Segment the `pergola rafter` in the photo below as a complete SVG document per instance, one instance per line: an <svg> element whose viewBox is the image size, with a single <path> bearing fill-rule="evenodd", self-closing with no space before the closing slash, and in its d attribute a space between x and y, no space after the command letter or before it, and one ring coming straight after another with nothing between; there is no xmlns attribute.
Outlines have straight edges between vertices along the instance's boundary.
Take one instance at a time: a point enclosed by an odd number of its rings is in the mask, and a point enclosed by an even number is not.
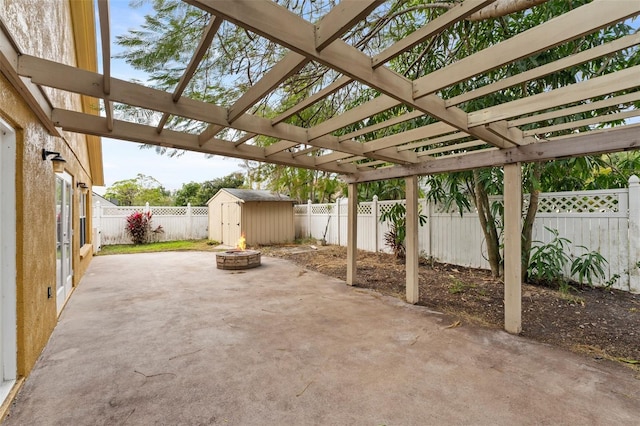
<svg viewBox="0 0 640 426"><path fill-rule="evenodd" d="M517 229L519 163L640 149L640 126L637 122L640 98L640 66L607 70L589 79L580 74L576 82L522 98L508 98L515 90L549 76L619 55L638 54L639 33L625 36L576 52L564 58L534 66L538 55L640 14L640 1L618 0L612 8L607 0L595 0L411 81L388 66L400 55L415 53L417 45L431 47L431 42L461 21L483 19L545 2L541 0L469 0L443 4L446 10L404 38L371 54L347 43L350 31L386 2L379 0L343 0L316 22L310 22L270 0L182 0L210 14L199 43L172 93L113 78L110 63L110 37L108 0L98 0L103 62L102 74L23 54L0 26L0 70L20 92L49 131L56 134L58 127L69 131L340 174L350 184L347 281L352 284L355 276L355 192L357 183L405 177L407 186L408 225L415 231L416 176L492 166L505 166L505 187L513 191L506 220L512 233ZM224 107L185 96L187 86L210 49L215 35L225 20L282 47L283 56L231 105ZM271 118L252 113L259 103L278 97L278 91L308 66L325 66L332 83L311 89L311 95ZM294 116L361 87L374 89L371 99L349 109L343 107L332 117L305 127L291 124ZM67 91L102 100L105 108L105 118L52 107L42 88ZM518 258L514 255L505 259L508 301L505 321L508 331L519 332ZM113 103L154 111L161 117L155 127L113 119ZM417 242L411 239L408 252L407 299L417 302ZM462 82L474 82L496 70L505 71L505 77L460 94L445 99L443 93ZM196 134L172 130L170 116L192 120L203 130ZM506 251L518 252L517 238L509 234ZM252 142L265 135L276 142L264 147ZM224 128L237 133L231 141L219 137ZM488 108L471 105L493 105L497 94L508 100ZM511 69L527 60L526 70L513 74ZM626 123L616 128L600 128L613 121Z"/></svg>

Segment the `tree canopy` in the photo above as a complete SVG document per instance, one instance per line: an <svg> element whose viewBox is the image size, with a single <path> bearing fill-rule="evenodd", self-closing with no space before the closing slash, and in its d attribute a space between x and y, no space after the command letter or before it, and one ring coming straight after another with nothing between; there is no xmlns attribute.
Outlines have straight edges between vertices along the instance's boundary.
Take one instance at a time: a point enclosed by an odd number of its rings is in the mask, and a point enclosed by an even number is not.
<svg viewBox="0 0 640 426"><path fill-rule="evenodd" d="M191 182L183 184L181 189L177 190L175 194L175 206L186 206L189 202L193 206L204 206L210 198L223 188L238 188L243 186L245 180L242 173L236 172L223 177L207 181L201 183Z"/></svg>
<svg viewBox="0 0 640 426"><path fill-rule="evenodd" d="M157 206L172 205L173 201L170 192L163 187L155 178L142 174L138 174L135 178L117 181L112 186L108 187L104 197L117 204L123 206L140 206L146 203Z"/></svg>

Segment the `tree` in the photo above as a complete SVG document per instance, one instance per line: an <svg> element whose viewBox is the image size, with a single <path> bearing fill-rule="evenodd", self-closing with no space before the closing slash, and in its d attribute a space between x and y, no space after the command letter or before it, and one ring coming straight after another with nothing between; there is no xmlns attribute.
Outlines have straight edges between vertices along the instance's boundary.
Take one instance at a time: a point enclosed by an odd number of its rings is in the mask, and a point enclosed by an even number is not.
<svg viewBox="0 0 640 426"><path fill-rule="evenodd" d="M138 174L136 178L123 180L116 182L108 188L105 194L105 198L113 201L122 206L140 206L146 203L157 206L172 205L173 201L170 194L155 178L142 174Z"/></svg>
<svg viewBox="0 0 640 426"><path fill-rule="evenodd" d="M422 55L399 57L395 62L396 67L412 78L436 69L510 37L544 21L586 3L586 0L567 2L552 0L526 12L475 22L464 21L453 27L452 32L429 41L428 47L442 54L436 55ZM429 197L449 207L455 205L461 214L473 204L478 213L479 221L486 241L487 255L494 277L504 274L501 251L502 204L489 197L502 194L502 170L494 168L429 177L426 182L430 188ZM522 263L523 279L526 272L531 251L533 223L538 204L538 196L541 190L576 190L587 182L596 182L597 172L605 167L605 157L586 157L553 162L529 164L523 166L523 191L530 194L522 229ZM523 98L594 77L638 62L637 55L628 55L620 52L576 66L571 70L539 78L524 85L512 87L485 97L468 101L458 106L467 111L474 111L512 99ZM471 81L459 83L442 91L443 98L452 98L496 81L604 43L632 31L628 25L619 24L586 36L582 39L569 42L527 59L493 70ZM558 121L549 120L527 125L526 130L558 124ZM586 113L569 118L575 120L590 118ZM625 104L606 112L625 109ZM429 149L439 146L435 143Z"/></svg>
<svg viewBox="0 0 640 426"><path fill-rule="evenodd" d="M223 188L238 188L243 186L245 180L242 173L236 172L226 176L201 183L191 182L183 184L182 188L177 191L175 195L175 206L183 206L189 203L194 206L204 206L210 198Z"/></svg>

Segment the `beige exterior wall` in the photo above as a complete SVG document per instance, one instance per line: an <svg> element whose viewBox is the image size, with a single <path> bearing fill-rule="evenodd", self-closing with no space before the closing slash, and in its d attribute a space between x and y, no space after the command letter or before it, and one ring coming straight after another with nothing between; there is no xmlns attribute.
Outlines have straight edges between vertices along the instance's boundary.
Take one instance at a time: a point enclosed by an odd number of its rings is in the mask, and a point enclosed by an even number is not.
<svg viewBox="0 0 640 426"><path fill-rule="evenodd" d="M242 229L245 233L247 245L282 243L293 241L295 232L294 225L293 204L289 202L247 202L243 205L242 224Z"/></svg>
<svg viewBox="0 0 640 426"><path fill-rule="evenodd" d="M0 73L0 117L14 128L16 133L16 216L17 322L18 376L28 375L57 322L56 295L56 232L55 209L55 176L51 161L43 161L40 154L43 148L59 152L66 161L65 170L72 176L74 189L77 182L93 183L89 157L90 150L85 136L65 132L62 138L51 136L6 78ZM0 18L22 52L75 65L76 57L70 2L61 0L0 0ZM79 215L80 191L74 190L72 201L72 226L74 231L72 243L73 287L77 285L92 257L91 245L80 248ZM82 98L50 90L46 93L54 105L74 110L83 110ZM87 202L87 241L91 243L91 200L89 194ZM48 298L48 287L52 288L52 297Z"/></svg>

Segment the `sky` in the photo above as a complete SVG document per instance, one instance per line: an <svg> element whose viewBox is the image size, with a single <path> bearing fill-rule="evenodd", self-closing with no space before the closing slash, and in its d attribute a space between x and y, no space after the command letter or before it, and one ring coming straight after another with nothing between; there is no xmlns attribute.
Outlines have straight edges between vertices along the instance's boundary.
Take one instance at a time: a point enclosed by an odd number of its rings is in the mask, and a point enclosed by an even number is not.
<svg viewBox="0 0 640 426"><path fill-rule="evenodd" d="M140 149L140 144L102 137L103 156L105 187L93 187L95 192L102 194L116 181L135 178L140 173L154 178L160 182L165 189L172 190L180 189L184 183L193 182L202 182L227 175L237 171L242 171L239 160L217 156L206 158L205 154L192 152L186 152L183 156L171 158L157 154L154 149ZM131 29L138 28L144 21L144 15L152 9L147 3L143 7L134 9L129 7L129 0L110 0L111 46L112 56L122 50L115 43L115 36L125 34ZM112 58L111 67L111 73L114 78L126 80L137 79L143 81L147 80L145 74L132 68L122 60ZM100 52L97 57L102 57ZM101 62L99 68L101 73Z"/></svg>

